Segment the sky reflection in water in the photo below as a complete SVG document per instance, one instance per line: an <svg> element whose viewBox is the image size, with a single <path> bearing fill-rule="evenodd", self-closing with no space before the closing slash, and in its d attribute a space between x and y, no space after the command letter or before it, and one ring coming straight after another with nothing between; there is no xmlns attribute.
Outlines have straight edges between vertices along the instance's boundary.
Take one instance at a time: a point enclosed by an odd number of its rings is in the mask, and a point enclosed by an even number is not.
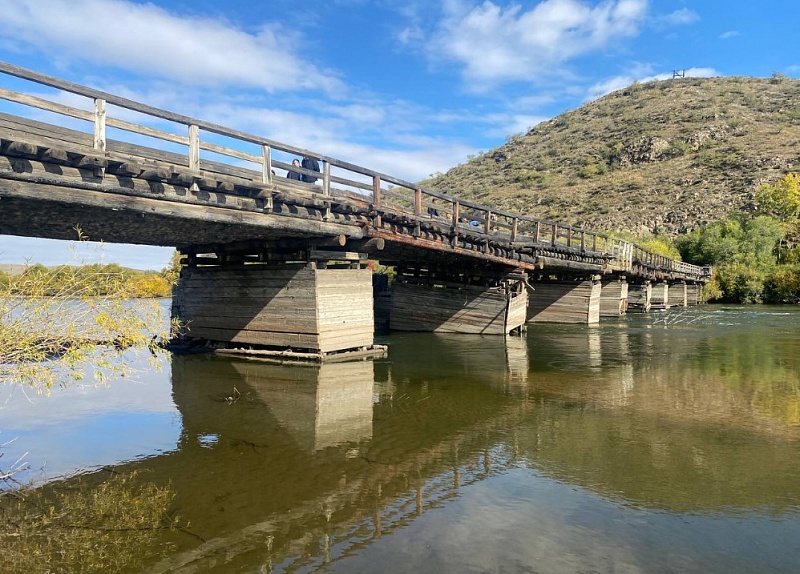
<svg viewBox="0 0 800 574"><path fill-rule="evenodd" d="M153 560L153 571L239 572L262 567L279 571L380 572L794 572L800 559L800 397L800 334L798 309L707 306L668 317L633 315L593 327L536 324L523 339L391 334L388 360L318 367L290 367L204 357L176 357L159 372L145 369L134 383L119 381L107 388L60 391L29 404L16 391L0 410L2 437L18 436L11 451L30 451L34 479L116 464L117 471L147 470L146 479L175 488L175 510L205 542L175 532L164 535L176 548L167 558ZM236 388L243 396L233 404L225 400Z"/></svg>

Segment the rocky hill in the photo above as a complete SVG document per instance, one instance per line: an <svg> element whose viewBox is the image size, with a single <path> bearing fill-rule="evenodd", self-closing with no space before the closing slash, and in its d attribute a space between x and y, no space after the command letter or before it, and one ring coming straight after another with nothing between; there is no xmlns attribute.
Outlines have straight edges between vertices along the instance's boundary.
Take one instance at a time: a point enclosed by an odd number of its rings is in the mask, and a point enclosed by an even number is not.
<svg viewBox="0 0 800 574"><path fill-rule="evenodd" d="M505 144L422 183L426 187L469 198L503 209L598 230L632 233L638 237L649 233L675 235L723 217L731 211L755 210L755 189L764 182L772 183L790 171L800 170L800 81L781 77L770 78L724 77L720 78L680 78L632 85L533 127L527 134L513 137Z"/></svg>

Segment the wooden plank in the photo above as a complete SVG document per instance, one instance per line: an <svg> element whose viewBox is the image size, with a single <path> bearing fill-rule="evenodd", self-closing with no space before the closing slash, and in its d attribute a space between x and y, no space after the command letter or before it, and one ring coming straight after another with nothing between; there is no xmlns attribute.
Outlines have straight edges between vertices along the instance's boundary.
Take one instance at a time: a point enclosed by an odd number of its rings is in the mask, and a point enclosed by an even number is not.
<svg viewBox="0 0 800 574"><path fill-rule="evenodd" d="M94 113L88 111L54 102L36 96L24 94L0 88L0 98L10 101L67 116L92 122L94 119Z"/></svg>
<svg viewBox="0 0 800 574"><path fill-rule="evenodd" d="M195 326L188 331L189 336L224 342L247 344L254 344L267 346L286 347L320 350L318 336L295 333L280 333L276 332L210 328Z"/></svg>
<svg viewBox="0 0 800 574"><path fill-rule="evenodd" d="M320 349L327 352L372 345L374 340L374 321L372 275L370 269L318 269L316 273L317 311L320 333Z"/></svg>
<svg viewBox="0 0 800 574"><path fill-rule="evenodd" d="M593 324L599 322L600 301L601 287L599 282L589 281L580 282L534 282L534 292L529 301L528 322L545 322Z"/></svg>
<svg viewBox="0 0 800 574"><path fill-rule="evenodd" d="M210 328L288 333L299 333L309 335L318 335L319 333L315 320L300 320L290 317L281 318L271 317L240 318L232 317L220 317L196 315L187 324L190 328L199 327Z"/></svg>
<svg viewBox="0 0 800 574"><path fill-rule="evenodd" d="M263 160L263 156L244 152L235 149L201 141L199 144L200 149L211 151L215 153L261 165Z"/></svg>
<svg viewBox="0 0 800 574"><path fill-rule="evenodd" d="M526 323L529 298L527 289L523 288L521 292L513 295L508 304L505 329L507 333L521 328Z"/></svg>
<svg viewBox="0 0 800 574"><path fill-rule="evenodd" d="M98 183L70 182L71 187L59 186L57 176L28 177L23 174L15 174L13 184L0 187L0 196L14 197L41 201L43 206L50 202L55 202L111 209L124 209L147 214L159 214L206 222L238 224L268 229L322 236L343 234L349 237L363 238L363 230L354 226L316 220L287 217L265 213L254 204L251 198L239 198L238 202L212 203L198 199L192 194L181 194L168 185L162 186L165 192L154 198L151 190L144 192ZM105 237L105 241L114 241L113 229ZM252 205L252 211L245 209L245 205ZM0 180L11 176L0 174Z"/></svg>
<svg viewBox="0 0 800 574"><path fill-rule="evenodd" d="M483 294L470 293L419 285L401 283L395 285L393 289L390 319L390 328L397 330L441 332L446 333L505 334L506 304L505 297L499 299L496 293L489 291Z"/></svg>
<svg viewBox="0 0 800 574"><path fill-rule="evenodd" d="M606 280L601 283L600 315L604 317L619 317L623 315L625 311L628 292L627 283L618 279Z"/></svg>

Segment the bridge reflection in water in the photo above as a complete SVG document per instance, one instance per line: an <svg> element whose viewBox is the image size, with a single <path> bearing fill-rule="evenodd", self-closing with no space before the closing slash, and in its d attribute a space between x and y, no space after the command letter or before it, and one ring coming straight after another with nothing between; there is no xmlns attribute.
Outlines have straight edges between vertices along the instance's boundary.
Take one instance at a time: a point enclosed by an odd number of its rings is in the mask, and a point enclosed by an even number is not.
<svg viewBox="0 0 800 574"><path fill-rule="evenodd" d="M798 427L767 415L755 399L767 373L744 357L733 366L754 377L754 388L736 387L707 364L708 357L733 353L734 341L700 334L680 344L668 331L642 327L597 329L557 326L526 338L465 337L417 334L393 338L388 361L335 364L302 368L200 357L175 357L173 368L174 397L183 419L183 436L178 451L131 466L146 467L148 480L172 482L178 514L204 542L173 532L178 551L148 571L234 571L256 567L304 571L371 551L373 542L412 525L430 510L459 502L478 482L515 479L513 489L563 489L573 503L597 513L595 494L613 503L600 514L626 513L614 504L671 513L699 513L717 516L767 510L773 516L796 513L800 500L796 480L800 468ZM540 513L557 504L533 497L525 503ZM558 534L531 527L559 547ZM483 529L478 523L460 527L470 532ZM674 342L668 355L660 351L668 340ZM483 533L489 541L498 534L488 527Z"/></svg>

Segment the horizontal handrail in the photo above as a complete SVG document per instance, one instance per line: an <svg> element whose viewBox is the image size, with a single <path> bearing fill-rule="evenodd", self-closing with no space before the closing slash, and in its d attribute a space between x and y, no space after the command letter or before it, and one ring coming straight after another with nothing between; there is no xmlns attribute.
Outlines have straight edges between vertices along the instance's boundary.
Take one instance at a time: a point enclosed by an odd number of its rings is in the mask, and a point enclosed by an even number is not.
<svg viewBox="0 0 800 574"><path fill-rule="evenodd" d="M185 163L189 170L199 172L205 167L219 164L201 158L200 150L259 166L253 179L265 184L273 182L275 169L290 170L320 179L323 195L332 195L331 184L343 185L368 201L378 213L396 211L414 218L436 220L458 234L464 231L494 236L501 236L513 245L533 245L607 257L619 271L630 271L635 264L662 271L669 271L696 277L707 277L711 269L678 261L649 251L631 242L613 237L607 234L509 212L422 187L417 184L323 154L183 115L170 112L105 92L49 76L0 61L0 73L91 99L92 112L34 96L0 88L0 99L93 123L93 147L101 153L106 150L106 131L108 127L186 147ZM186 133L180 134L108 116L108 104L158 120L180 125ZM285 154L312 158L321 162L320 174L304 168L294 168L288 163L272 157L275 151ZM229 138L241 145L258 146L251 152L200 138L203 133Z"/></svg>

